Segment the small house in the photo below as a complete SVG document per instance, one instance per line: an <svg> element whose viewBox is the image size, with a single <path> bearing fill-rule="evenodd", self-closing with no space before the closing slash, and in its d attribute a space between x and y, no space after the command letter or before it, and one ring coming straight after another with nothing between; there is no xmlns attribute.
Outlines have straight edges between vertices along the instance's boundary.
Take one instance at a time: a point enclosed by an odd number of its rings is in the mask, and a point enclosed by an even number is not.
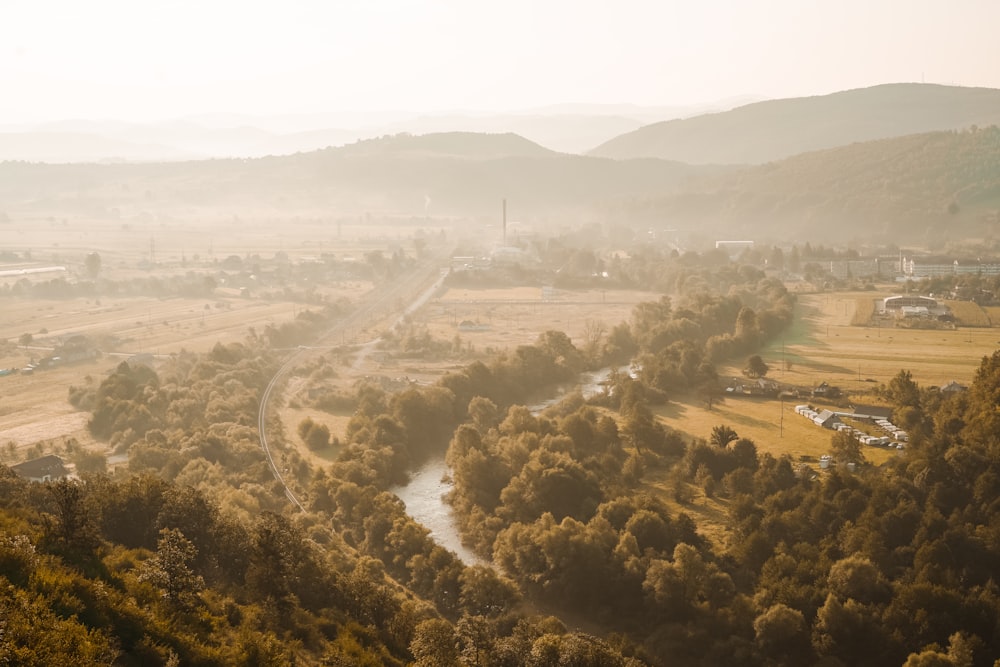
<svg viewBox="0 0 1000 667"><path fill-rule="evenodd" d="M812 390L812 394L814 397L837 398L839 397L841 393L838 387L830 385L824 381L819 384Z"/></svg>
<svg viewBox="0 0 1000 667"><path fill-rule="evenodd" d="M20 476L33 482L45 482L68 477L69 471L61 458L54 455L47 455L11 466L12 470Z"/></svg>

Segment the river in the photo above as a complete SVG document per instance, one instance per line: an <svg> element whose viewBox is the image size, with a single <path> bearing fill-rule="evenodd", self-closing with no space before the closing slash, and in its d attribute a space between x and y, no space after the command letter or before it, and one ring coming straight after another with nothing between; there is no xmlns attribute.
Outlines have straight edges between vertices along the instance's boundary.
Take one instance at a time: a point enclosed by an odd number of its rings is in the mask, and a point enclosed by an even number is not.
<svg viewBox="0 0 1000 667"><path fill-rule="evenodd" d="M452 487L448 468L443 456L430 460L410 474L410 480L407 485L390 488L405 504L407 513L418 522L430 530L430 535L437 543L456 554L462 562L468 565L479 564L485 562L473 552L462 544L456 519L450 506L443 497Z"/></svg>
<svg viewBox="0 0 1000 667"><path fill-rule="evenodd" d="M443 497L452 489L448 466L442 456L430 460L410 474L410 480L407 485L390 488L404 503L408 514L431 531L430 536L440 545L453 552L467 565L485 563L482 559L462 544L457 522L452 509ZM582 373L577 384L572 389L580 391L586 399L604 391L604 384L611 375L611 367L594 371ZM566 397L568 387L560 387L556 396L528 407L533 414L537 414ZM634 371L626 366L618 370L635 375Z"/></svg>

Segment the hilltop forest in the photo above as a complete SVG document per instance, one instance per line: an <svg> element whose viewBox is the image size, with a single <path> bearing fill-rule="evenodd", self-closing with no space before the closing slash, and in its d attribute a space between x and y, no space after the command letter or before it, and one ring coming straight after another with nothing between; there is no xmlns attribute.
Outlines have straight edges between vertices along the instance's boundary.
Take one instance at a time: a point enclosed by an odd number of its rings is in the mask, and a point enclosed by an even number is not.
<svg viewBox="0 0 1000 667"><path fill-rule="evenodd" d="M90 432L130 456L127 476L83 475L82 480L29 484L0 467L0 500L3 630L0 654L10 664L233 665L301 664L366 665L992 665L1000 652L998 571L1000 560L1000 450L995 396L1000 389L1000 353L985 359L969 392L951 397L916 385L904 371L881 390L901 410L912 438L906 454L881 467L866 466L859 448L844 444L840 456L857 464L818 475L811 467L758 452L757 444L722 423L701 439L686 440L653 418L651 406L694 391L711 402L717 363L748 356L788 326L795 301L781 283L752 268L722 262L713 254L647 257L643 265L657 284L675 285L674 296L640 304L629 318L579 347L560 331L547 331L534 343L445 375L435 384L391 392L364 382L349 394L319 395L316 405L349 406L353 413L332 466L314 467L277 436L277 456L306 511L295 511L267 464L255 431L260 394L281 361L271 343L293 332L271 329L202 354L184 353L157 369L123 363L107 378L70 389L68 399L91 414ZM420 461L445 454L455 481L452 501L470 545L493 565L467 565L433 542L390 490ZM522 406L526 396L586 369L638 361L638 374L615 373L605 392L587 401L577 394L539 415ZM728 529L723 539L708 539L686 510L695 488L728 499ZM304 311L292 327L300 340L316 335L341 313ZM321 356L292 371L302 377L329 375L331 361ZM300 425L306 440L331 441L322 422Z"/></svg>

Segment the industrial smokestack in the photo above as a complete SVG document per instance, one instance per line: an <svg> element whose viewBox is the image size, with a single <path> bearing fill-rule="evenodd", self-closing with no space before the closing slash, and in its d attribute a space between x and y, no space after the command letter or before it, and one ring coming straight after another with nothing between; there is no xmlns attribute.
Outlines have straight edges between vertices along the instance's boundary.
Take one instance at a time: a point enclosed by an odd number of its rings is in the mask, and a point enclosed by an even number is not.
<svg viewBox="0 0 1000 667"><path fill-rule="evenodd" d="M502 199L502 207L503 215L502 213L503 233L503 245L506 246L507 244L507 227L506 204L506 199Z"/></svg>

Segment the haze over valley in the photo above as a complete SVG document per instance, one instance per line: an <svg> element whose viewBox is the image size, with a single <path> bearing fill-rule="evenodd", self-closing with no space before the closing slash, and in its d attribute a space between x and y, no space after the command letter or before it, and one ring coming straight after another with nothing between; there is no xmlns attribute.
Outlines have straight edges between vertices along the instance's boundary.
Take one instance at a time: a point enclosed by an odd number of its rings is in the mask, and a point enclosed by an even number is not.
<svg viewBox="0 0 1000 667"><path fill-rule="evenodd" d="M0 448L0 663L32 665L713 666L996 666L1000 657L1000 131L999 6L989 2L796 3L509 2L501 6L449 2L174 3L169 9L104 0L10 5L0 29Z"/></svg>

